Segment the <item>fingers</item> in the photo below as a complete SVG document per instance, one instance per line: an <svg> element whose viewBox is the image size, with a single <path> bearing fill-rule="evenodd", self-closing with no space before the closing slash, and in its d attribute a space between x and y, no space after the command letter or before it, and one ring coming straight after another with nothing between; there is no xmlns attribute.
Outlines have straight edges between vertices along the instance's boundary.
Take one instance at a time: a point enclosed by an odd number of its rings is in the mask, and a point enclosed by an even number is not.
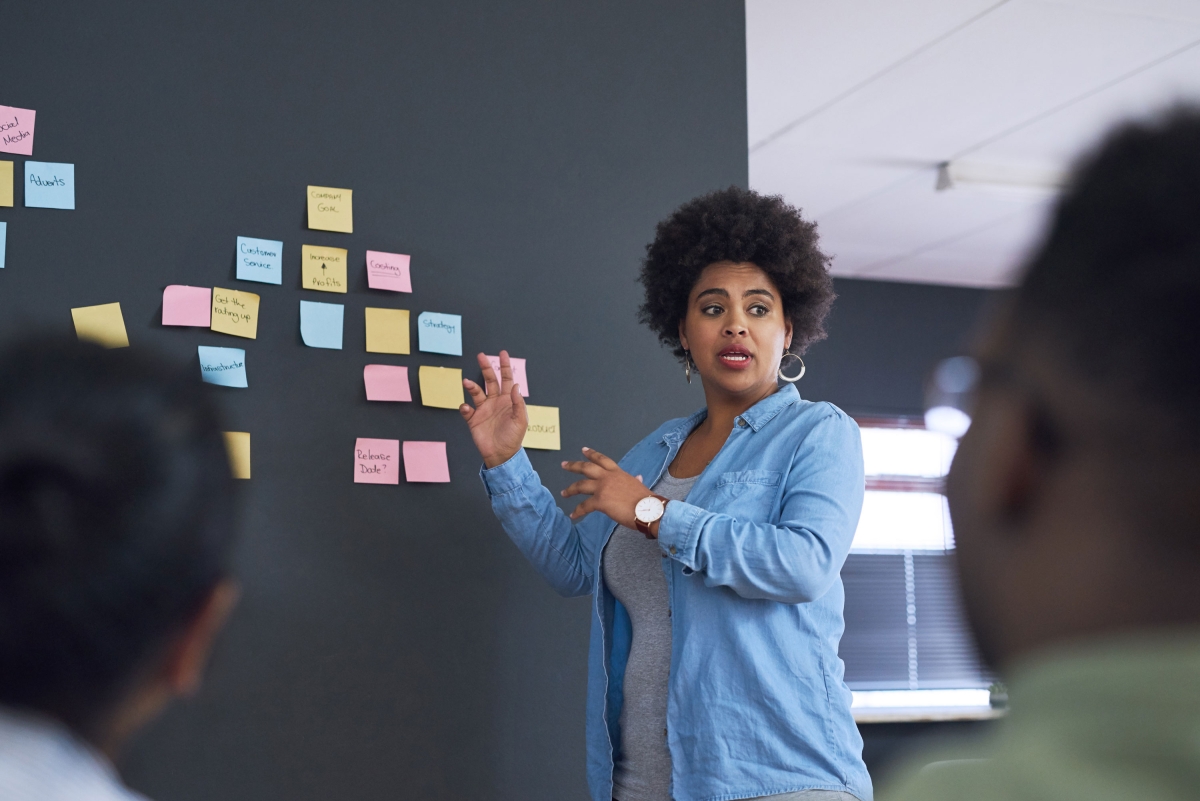
<svg viewBox="0 0 1200 801"><path fill-rule="evenodd" d="M560 467L570 472L581 474L593 479L598 479L605 475L606 471L602 468L590 462L584 461L577 461L573 462L563 461Z"/></svg>
<svg viewBox="0 0 1200 801"><path fill-rule="evenodd" d="M513 419L525 419L526 412L524 398L520 395L519 386L514 383L509 392L511 400Z"/></svg>
<svg viewBox="0 0 1200 801"><path fill-rule="evenodd" d="M486 395L483 389L477 384L469 379L463 379L463 385L467 390L473 403L477 406L486 401Z"/></svg>
<svg viewBox="0 0 1200 801"><path fill-rule="evenodd" d="M490 359L489 361L484 353L477 354L477 360L482 372L485 384L485 395L490 396L499 394L499 383L495 373L491 366Z"/></svg>
<svg viewBox="0 0 1200 801"><path fill-rule="evenodd" d="M593 497L581 503L570 513L569 518L575 522L596 509Z"/></svg>
<svg viewBox="0 0 1200 801"><path fill-rule="evenodd" d="M582 494L590 495L594 495L598 487L599 482L591 479L585 479L574 483L569 486L560 493L562 497L569 497Z"/></svg>
<svg viewBox="0 0 1200 801"><path fill-rule="evenodd" d="M513 377L510 358L506 350L501 350L499 355L500 371L500 385L499 392L507 395L513 384Z"/></svg>
<svg viewBox="0 0 1200 801"><path fill-rule="evenodd" d="M584 446L582 450L588 460L602 467L607 470L619 469L618 465L614 460L595 450Z"/></svg>
<svg viewBox="0 0 1200 801"><path fill-rule="evenodd" d="M460 414L468 423L474 415L475 409L468 404L463 403L459 408Z"/></svg>

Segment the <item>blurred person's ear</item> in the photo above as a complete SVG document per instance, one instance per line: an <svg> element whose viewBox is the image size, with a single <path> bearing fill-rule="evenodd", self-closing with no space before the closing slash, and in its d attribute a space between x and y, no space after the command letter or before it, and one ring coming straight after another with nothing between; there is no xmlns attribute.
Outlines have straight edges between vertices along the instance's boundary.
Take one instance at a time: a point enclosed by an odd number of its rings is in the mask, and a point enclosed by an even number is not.
<svg viewBox="0 0 1200 801"><path fill-rule="evenodd" d="M237 603L240 593L233 580L223 580L214 587L190 622L183 630L169 650L162 667L161 679L176 696L191 696L199 689L215 639L224 626Z"/></svg>

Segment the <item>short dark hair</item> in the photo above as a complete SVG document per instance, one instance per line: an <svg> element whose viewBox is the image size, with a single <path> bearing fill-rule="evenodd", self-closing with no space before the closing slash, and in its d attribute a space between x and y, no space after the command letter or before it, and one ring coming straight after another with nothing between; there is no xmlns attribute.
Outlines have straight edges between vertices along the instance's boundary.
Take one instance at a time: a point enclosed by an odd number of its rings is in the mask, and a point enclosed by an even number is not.
<svg viewBox="0 0 1200 801"><path fill-rule="evenodd" d="M764 271L780 290L783 311L794 327L791 349L798 354L825 337L824 321L835 297L828 269L830 258L819 250L816 224L803 219L799 211L777 196L765 196L747 188L731 187L690 200L657 225L655 240L648 245L640 276L646 295L638 315L681 360L684 356L677 324L686 317L688 297L703 270L711 264L723 261L752 263Z"/></svg>
<svg viewBox="0 0 1200 801"><path fill-rule="evenodd" d="M1101 398L1124 399L1134 415L1165 415L1180 444L1200 450L1200 370L1195 369L1200 348L1200 109L1177 107L1151 119L1127 123L1114 130L1077 167L1071 184L1057 205L1044 242L1032 258L1014 301L1015 336L1053 341L1077 373L1103 390Z"/></svg>
<svg viewBox="0 0 1200 801"><path fill-rule="evenodd" d="M233 537L233 484L218 411L197 375L139 350L103 350L96 345L54 338L36 338L19 341L0 351L0 704L45 712L82 731L100 723L176 632L183 627L226 573Z"/></svg>

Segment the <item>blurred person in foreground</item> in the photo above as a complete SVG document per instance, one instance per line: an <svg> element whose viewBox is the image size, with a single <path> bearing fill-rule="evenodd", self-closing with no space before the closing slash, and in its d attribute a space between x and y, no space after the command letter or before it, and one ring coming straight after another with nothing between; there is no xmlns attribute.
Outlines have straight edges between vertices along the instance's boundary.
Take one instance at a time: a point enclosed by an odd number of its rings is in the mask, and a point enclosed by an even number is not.
<svg viewBox="0 0 1200 801"><path fill-rule="evenodd" d="M1021 284L982 340L971 428L962 441L947 483L964 599L983 657L1008 681L1010 713L974 752L951 755L898 782L882 798L929 801L944 799L1200 799L1200 111L1179 109L1147 122L1128 124L1111 133L1079 167Z"/></svg>
<svg viewBox="0 0 1200 801"><path fill-rule="evenodd" d="M233 535L233 485L217 412L198 379L156 359L127 350L105 351L94 345L56 339L29 339L0 350L0 799L7 801L115 801L141 798L121 784L111 763L121 746L174 698L196 691L213 640L233 607L237 592L226 571Z"/></svg>

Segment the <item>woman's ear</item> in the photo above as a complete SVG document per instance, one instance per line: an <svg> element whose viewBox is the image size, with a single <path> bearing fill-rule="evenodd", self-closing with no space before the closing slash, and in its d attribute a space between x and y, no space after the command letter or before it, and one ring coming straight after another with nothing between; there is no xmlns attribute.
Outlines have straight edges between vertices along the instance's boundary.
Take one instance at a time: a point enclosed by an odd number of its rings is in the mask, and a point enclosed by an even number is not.
<svg viewBox="0 0 1200 801"><path fill-rule="evenodd" d="M785 351L790 350L790 346L793 338L793 325L790 319L785 322Z"/></svg>
<svg viewBox="0 0 1200 801"><path fill-rule="evenodd" d="M686 351L690 351L687 341L687 337L686 337L684 321L680 320L678 324L678 334L681 347ZM790 335L790 329L789 331L789 337Z"/></svg>

